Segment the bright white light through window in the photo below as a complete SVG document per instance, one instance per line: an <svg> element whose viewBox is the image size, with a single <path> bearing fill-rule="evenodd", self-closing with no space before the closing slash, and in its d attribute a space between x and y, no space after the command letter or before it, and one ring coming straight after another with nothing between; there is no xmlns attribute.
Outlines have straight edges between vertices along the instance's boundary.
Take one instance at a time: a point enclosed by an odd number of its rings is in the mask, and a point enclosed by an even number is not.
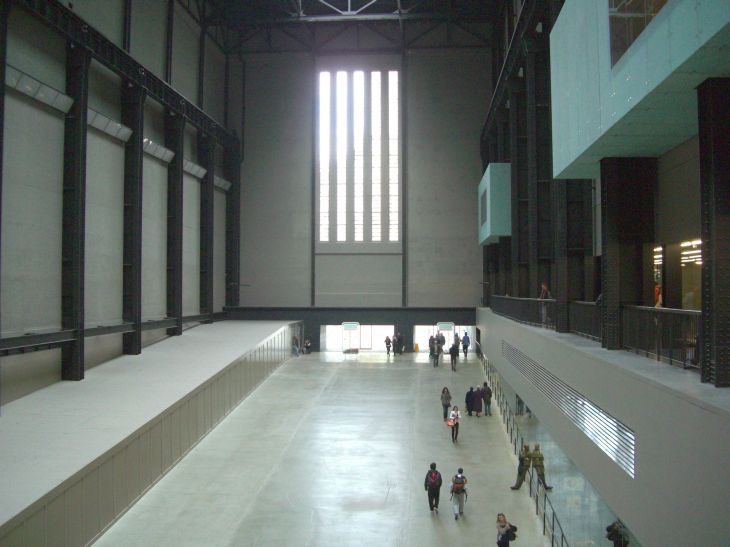
<svg viewBox="0 0 730 547"><path fill-rule="evenodd" d="M321 72L319 78L319 241L356 242L399 242L400 192L400 163L399 90L398 71L366 71Z"/></svg>
<svg viewBox="0 0 730 547"><path fill-rule="evenodd" d="M320 75L319 136L319 204L319 221L320 241L329 241L329 197L330 199L329 186L330 182L329 177L330 172L329 168L330 156L330 109L331 93L330 89L331 81L329 72L322 72Z"/></svg>
<svg viewBox="0 0 730 547"><path fill-rule="evenodd" d="M399 208L399 136L398 81L398 72L391 70L388 74L388 127L389 149L389 182L388 186L389 190L388 194L389 210L389 241L398 241L399 237L399 224L398 220Z"/></svg>
<svg viewBox="0 0 730 547"><path fill-rule="evenodd" d="M371 158L372 162L371 185L371 206L372 214L371 235L372 241L381 241L382 233L382 212L381 208L382 188L382 174L381 176L382 164L381 159L382 155L381 134L382 117L381 104L381 72L371 72L371 141L372 147Z"/></svg>
<svg viewBox="0 0 730 547"><path fill-rule="evenodd" d="M353 121L354 143L354 237L355 241L363 241L364 237L364 118L365 112L364 93L365 89L364 84L364 74L361 70L353 73Z"/></svg>
<svg viewBox="0 0 730 547"><path fill-rule="evenodd" d="M336 106L337 164L337 190L336 194L337 208L337 241L346 241L347 223L347 139L348 135L347 102L347 90L348 76L347 72L339 71L336 76Z"/></svg>

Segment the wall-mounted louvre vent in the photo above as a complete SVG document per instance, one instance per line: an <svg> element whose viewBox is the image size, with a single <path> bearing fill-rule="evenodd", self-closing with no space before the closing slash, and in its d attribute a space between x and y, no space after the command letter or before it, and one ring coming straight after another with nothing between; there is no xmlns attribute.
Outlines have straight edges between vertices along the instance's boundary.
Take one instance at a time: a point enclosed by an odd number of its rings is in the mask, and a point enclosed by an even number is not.
<svg viewBox="0 0 730 547"><path fill-rule="evenodd" d="M633 479L635 476L635 433L624 424L595 405L529 357L513 346L502 340L502 355L566 415L576 426L623 470Z"/></svg>

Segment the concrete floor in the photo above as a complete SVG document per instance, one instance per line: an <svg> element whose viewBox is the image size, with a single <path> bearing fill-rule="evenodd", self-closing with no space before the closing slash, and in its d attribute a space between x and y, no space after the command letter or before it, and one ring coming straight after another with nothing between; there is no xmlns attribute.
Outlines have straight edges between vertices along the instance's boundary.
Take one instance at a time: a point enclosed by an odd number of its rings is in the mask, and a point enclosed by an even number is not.
<svg viewBox="0 0 730 547"><path fill-rule="evenodd" d="M356 546L409 546L496 545L494 522L498 511L519 527L519 545L526 547L545 545L532 503L524 491L510 491L517 465L499 417L464 417L458 443L453 445L443 421L439 396L442 386L449 386L458 405L470 385L481 384L484 375L476 357L460 362L456 374L444 365L434 370L425 354L387 357L383 354L342 355L322 353L289 360L247 398L98 540L96 545L117 545ZM455 521L449 505L447 485L443 487L439 515L429 512L423 481L430 462L435 460L446 481L462 466L470 484L464 518Z"/></svg>

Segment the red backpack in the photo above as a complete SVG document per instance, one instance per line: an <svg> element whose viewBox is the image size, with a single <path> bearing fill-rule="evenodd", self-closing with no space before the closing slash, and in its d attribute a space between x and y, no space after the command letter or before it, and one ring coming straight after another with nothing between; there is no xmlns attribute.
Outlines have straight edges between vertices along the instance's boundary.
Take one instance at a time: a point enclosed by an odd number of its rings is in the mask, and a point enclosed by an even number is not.
<svg viewBox="0 0 730 547"><path fill-rule="evenodd" d="M462 475L455 475L452 481L452 493L459 494L465 491L466 478Z"/></svg>
<svg viewBox="0 0 730 547"><path fill-rule="evenodd" d="M438 471L430 471L427 477L427 486L430 488L437 488L439 487L439 483L440 475Z"/></svg>

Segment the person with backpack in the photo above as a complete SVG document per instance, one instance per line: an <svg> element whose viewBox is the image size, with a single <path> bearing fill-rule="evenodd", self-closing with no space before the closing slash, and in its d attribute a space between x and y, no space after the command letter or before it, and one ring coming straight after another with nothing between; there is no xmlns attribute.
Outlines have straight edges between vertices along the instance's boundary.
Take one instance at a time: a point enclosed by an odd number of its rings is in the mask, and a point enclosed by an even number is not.
<svg viewBox="0 0 730 547"><path fill-rule="evenodd" d="M458 520L459 516L463 516L464 512L464 505L467 498L467 488L466 490L467 480L463 473L463 468L458 468L457 474L452 478L451 491L451 496L452 504L455 520Z"/></svg>
<svg viewBox="0 0 730 547"><path fill-rule="evenodd" d="M436 468L436 462L431 462L429 470L426 475L424 483L424 487L427 492L430 511L438 513L438 508L440 492L440 489L442 485L442 477L440 473Z"/></svg>
<svg viewBox="0 0 730 547"><path fill-rule="evenodd" d="M518 529L515 525L509 523L503 513L498 513L496 525L497 533L497 543L498 547L509 547L509 542L517 539L516 533Z"/></svg>

